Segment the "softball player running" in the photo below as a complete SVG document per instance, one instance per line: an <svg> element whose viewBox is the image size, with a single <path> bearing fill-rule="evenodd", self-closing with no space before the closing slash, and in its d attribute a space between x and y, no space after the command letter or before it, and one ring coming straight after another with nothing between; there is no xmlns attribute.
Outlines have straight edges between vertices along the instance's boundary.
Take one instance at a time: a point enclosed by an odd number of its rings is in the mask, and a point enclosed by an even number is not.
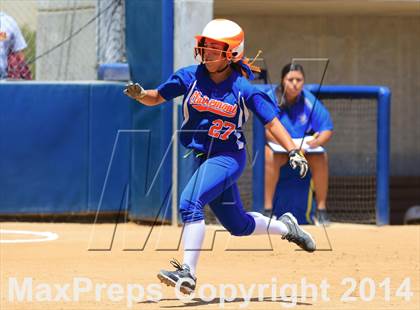
<svg viewBox="0 0 420 310"><path fill-rule="evenodd" d="M275 220L256 212L245 212L241 202L237 182L246 164L245 138L242 131L250 110L265 124L265 128L289 151L289 162L293 169L298 168L301 178L307 174L308 164L305 158L296 148L290 136L277 118L277 108L269 97L252 86L246 78L254 78L250 67L244 59L244 34L240 26L230 20L216 19L208 23L204 29L202 35L196 36L197 44L193 52L201 64L183 68L176 72L164 83L154 90L145 90L138 84L129 83L124 91L126 95L148 106L154 106L183 95L183 120L180 138L181 143L195 152L198 163L198 167L180 196L180 211L184 226L183 239L184 255L182 264L175 260L171 261L176 271L161 270L157 277L165 284L175 286L180 281L180 291L186 294L192 293L196 286L196 267L205 233L204 208L207 203L220 222L232 235L239 236L262 234L276 234L309 252L315 251L315 243L311 236L300 227L292 214L288 213Z"/></svg>

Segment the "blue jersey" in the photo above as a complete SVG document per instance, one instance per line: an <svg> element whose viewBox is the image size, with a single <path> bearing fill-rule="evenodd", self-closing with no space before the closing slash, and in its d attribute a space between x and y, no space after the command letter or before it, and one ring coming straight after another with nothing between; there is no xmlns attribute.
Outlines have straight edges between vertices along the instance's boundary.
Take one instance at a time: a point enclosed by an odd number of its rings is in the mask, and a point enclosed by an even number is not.
<svg viewBox="0 0 420 310"><path fill-rule="evenodd" d="M218 84L212 81L204 65L197 65L180 69L176 72L164 83L158 87L159 94L167 101L184 94L182 110L183 114L183 121L181 129L180 140L185 147L204 152L224 152L244 149L246 141L243 131L243 127L249 115L248 109L252 111L265 125L276 117L278 110L275 104L268 95L258 90L245 78L234 70L226 80Z"/></svg>
<svg viewBox="0 0 420 310"><path fill-rule="evenodd" d="M315 132L320 132L328 130L333 130L333 123L328 111L319 99L317 100L312 93L304 89L303 89L296 102L290 106L280 108L277 116L282 124L293 138L301 138L307 135L309 135ZM308 126L309 117L311 118ZM312 110L313 110L311 117L310 115Z"/></svg>

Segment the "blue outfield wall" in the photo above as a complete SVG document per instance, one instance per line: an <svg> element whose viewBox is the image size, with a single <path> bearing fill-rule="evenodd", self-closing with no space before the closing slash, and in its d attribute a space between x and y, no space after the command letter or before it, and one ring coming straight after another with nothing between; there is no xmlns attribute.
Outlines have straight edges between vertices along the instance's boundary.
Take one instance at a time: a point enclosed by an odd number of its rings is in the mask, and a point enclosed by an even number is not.
<svg viewBox="0 0 420 310"><path fill-rule="evenodd" d="M125 189L129 190L129 217L134 220L155 219L160 206L170 203L171 169L172 104L168 103L160 106L151 108L138 105L122 94L123 83L63 83L5 82L0 84L0 128L3 134L0 140L0 214L40 214L114 212L119 210ZM126 40L131 79L142 84L146 88L154 88L169 77L173 70L173 0L126 0ZM165 219L172 218L169 210Z"/></svg>
<svg viewBox="0 0 420 310"><path fill-rule="evenodd" d="M172 178L171 144L172 130L172 114L173 108L171 102L155 107L140 107L135 109L133 127L137 131L133 132L132 168L130 174L130 180L131 205L129 217L134 220L152 220L156 218L161 207L165 209L165 219L171 219L170 197ZM125 0L126 26L126 36L127 56L130 69L130 75L132 80L139 83L146 89L153 89L168 78L173 72L173 0ZM143 150L147 144L150 152L144 160L142 156Z"/></svg>
<svg viewBox="0 0 420 310"><path fill-rule="evenodd" d="M130 128L131 124L133 104L122 93L123 84L117 83L62 83L6 82L0 84L0 128L1 132L0 145L0 214L64 214L95 212L98 207L114 143L118 130L122 128ZM128 179L130 164L128 160L130 150L128 141L121 140L110 171L111 180L105 189L101 208L102 212L118 210L121 199L121 192Z"/></svg>

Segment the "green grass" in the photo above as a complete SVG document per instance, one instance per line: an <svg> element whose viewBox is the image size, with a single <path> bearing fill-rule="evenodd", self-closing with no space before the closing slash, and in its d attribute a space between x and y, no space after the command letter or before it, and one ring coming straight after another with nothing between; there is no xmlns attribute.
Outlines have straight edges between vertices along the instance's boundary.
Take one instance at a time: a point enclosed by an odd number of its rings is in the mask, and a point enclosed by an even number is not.
<svg viewBox="0 0 420 310"><path fill-rule="evenodd" d="M36 62L34 61L36 56L36 31L31 30L29 26L25 24L20 28L25 39L27 44L27 48L24 50L25 58L28 64L32 74L32 78L35 79L36 69Z"/></svg>

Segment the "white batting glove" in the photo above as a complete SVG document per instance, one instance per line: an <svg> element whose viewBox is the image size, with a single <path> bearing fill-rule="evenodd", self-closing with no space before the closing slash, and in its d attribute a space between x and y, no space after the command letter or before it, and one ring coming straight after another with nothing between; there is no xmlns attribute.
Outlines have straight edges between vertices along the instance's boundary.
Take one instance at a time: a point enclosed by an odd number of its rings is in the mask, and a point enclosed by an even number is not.
<svg viewBox="0 0 420 310"><path fill-rule="evenodd" d="M299 174L301 178L305 177L308 171L308 163L306 159L302 153L297 149L293 149L295 150L290 151L288 155L289 157L289 163L293 170L294 169L299 168Z"/></svg>
<svg viewBox="0 0 420 310"><path fill-rule="evenodd" d="M141 85L137 83L133 83L131 80L126 86L126 87L123 92L124 92L124 94L135 100L141 99L147 95L147 93Z"/></svg>

